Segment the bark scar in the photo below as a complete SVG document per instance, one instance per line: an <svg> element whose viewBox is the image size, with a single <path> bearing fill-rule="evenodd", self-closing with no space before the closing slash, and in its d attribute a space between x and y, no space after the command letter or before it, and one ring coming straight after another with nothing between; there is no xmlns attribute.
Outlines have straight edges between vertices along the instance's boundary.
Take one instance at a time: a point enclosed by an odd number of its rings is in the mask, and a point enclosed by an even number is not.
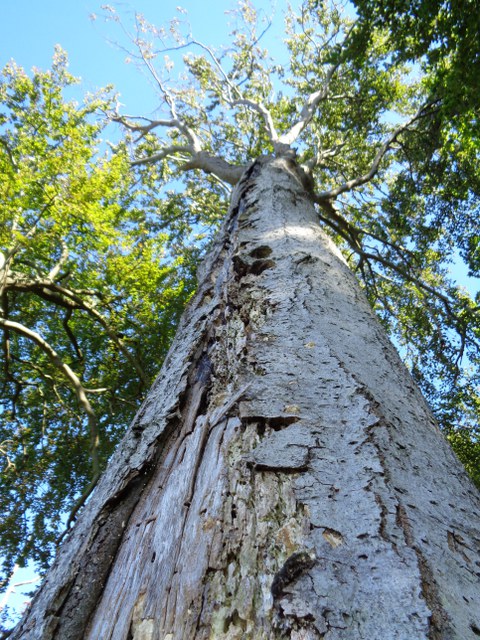
<svg viewBox="0 0 480 640"><path fill-rule="evenodd" d="M316 561L316 554L312 551L303 550L296 552L289 557L281 568L274 576L271 587L271 592L274 599L279 598L283 593L286 587L300 577L304 573L305 573L315 565Z"/></svg>

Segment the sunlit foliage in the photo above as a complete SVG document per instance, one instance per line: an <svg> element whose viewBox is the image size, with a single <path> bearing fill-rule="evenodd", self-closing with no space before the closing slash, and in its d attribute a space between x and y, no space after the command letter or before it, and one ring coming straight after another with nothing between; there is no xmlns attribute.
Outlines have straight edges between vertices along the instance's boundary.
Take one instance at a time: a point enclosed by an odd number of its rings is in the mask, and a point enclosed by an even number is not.
<svg viewBox="0 0 480 640"><path fill-rule="evenodd" d="M75 88L76 80L68 73L65 52L56 50L51 71L27 73L12 62L4 68L0 80L0 290L1 298L0 445L1 461L0 496L0 547L7 574L14 560L32 558L46 565L70 510L90 490L158 370L173 335L178 318L193 289L195 264L199 249L189 245L196 216L182 209L182 202L163 200L160 194L149 194L131 170L124 143L110 151L101 138L114 97L111 90L87 97L82 105L64 97ZM169 226L169 216L181 221Z"/></svg>

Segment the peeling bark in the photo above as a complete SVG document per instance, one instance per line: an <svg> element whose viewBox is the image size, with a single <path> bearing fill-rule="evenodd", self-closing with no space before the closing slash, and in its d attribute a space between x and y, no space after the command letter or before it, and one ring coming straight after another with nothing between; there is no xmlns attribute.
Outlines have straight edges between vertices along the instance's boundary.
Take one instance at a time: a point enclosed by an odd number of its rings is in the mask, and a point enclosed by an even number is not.
<svg viewBox="0 0 480 640"><path fill-rule="evenodd" d="M124 640L246 639L405 640L472 640L480 636L480 502L478 494L440 433L424 401L336 248L321 231L301 172L291 160L261 158L246 171L235 191L232 206L213 252L203 267L198 293L184 315L176 339L157 381L68 538L28 613L12 635L13 639Z"/></svg>

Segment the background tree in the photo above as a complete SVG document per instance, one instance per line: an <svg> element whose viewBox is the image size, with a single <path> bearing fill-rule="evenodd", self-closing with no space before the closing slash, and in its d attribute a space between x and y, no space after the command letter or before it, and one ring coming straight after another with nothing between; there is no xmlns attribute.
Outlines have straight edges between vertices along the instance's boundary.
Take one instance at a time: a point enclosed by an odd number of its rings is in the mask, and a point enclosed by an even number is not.
<svg viewBox="0 0 480 640"><path fill-rule="evenodd" d="M175 203L165 204L147 196L131 175L127 156L120 145L112 155L100 138L106 122L105 113L115 100L110 90L88 97L82 105L64 97L77 82L68 72L65 53L57 48L50 72L34 71L31 77L13 63L3 69L0 86L0 199L2 264L0 270L2 348L0 430L2 461L0 499L1 506L0 545L6 577L15 562L32 559L45 568L70 511L79 507L94 485L106 461L133 414L167 350L180 313L193 288L193 252L179 248L192 223L187 215L177 222L176 231L164 232L161 211L173 216Z"/></svg>
<svg viewBox="0 0 480 640"><path fill-rule="evenodd" d="M441 114L444 98L431 94L431 74L415 79L380 27L372 28L365 51L351 54L355 31L351 20L343 18L338 9L306 1L298 12L287 16L287 47L290 58L285 64L273 63L262 46L256 12L249 3L241 2L232 47L218 52L194 40L182 19L175 20L168 32L151 26L137 15L134 58L147 67L163 99L157 118L135 118L112 112L130 133L127 142L133 153L132 163L145 191L161 187L166 177L173 176L182 184L182 196L172 195L167 205L168 221L176 228L178 211L209 207L215 218L228 197L230 188L254 159L264 151L297 158L327 230L344 251L351 267L357 272L374 307L395 336L416 378L421 382L441 421L460 442L459 450L474 473L478 396L478 321L477 302L449 282L447 265L454 257L461 223L472 232L477 224L475 192L469 186L455 193L455 205L463 204L462 215L448 216L450 187L440 187L440 174L422 174L427 156L436 160L447 148L449 154L461 153L448 145L441 136L432 139L430 132ZM184 61L190 77L175 81L168 55L189 48Z"/></svg>
<svg viewBox="0 0 480 640"><path fill-rule="evenodd" d="M473 117L477 108L480 71L480 61L478 55L478 35L480 28L480 21L473 2L465 1L445 2L441 0L417 0L406 6L393 0L382 0L378 2L367 0L356 0L354 4L359 14L356 35L352 47L357 55L361 53L365 40L369 40L371 33L379 29L385 33L396 60L415 62L420 64L429 77L431 95L442 101L442 109L445 116L454 116L455 120L466 117L472 127L476 125Z"/></svg>

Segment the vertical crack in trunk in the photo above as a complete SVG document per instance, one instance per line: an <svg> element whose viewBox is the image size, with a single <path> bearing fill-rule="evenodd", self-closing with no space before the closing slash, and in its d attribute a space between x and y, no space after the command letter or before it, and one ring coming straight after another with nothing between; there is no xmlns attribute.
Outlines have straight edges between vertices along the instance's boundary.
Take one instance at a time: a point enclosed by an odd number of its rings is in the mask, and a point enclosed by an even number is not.
<svg viewBox="0 0 480 640"><path fill-rule="evenodd" d="M204 408L210 382L211 366L207 351L202 347L200 354L194 359L188 376L187 389L179 400L177 410L162 436L162 441L156 443L156 453L154 458L146 463L128 483L121 493L110 500L101 514L99 520L100 525L98 531L93 539L71 586L64 594L64 601L55 617L58 623L51 627L57 636L75 640L83 640L89 616L95 608L107 580L118 549L133 511L158 468L161 467L167 453L181 448L185 438L195 427L195 423ZM197 456L197 461L192 477L192 486L189 493L193 493L195 478L195 470L198 466L198 458L202 455L199 449ZM158 514L150 517L145 524L154 523ZM134 523L137 528L141 523Z"/></svg>

